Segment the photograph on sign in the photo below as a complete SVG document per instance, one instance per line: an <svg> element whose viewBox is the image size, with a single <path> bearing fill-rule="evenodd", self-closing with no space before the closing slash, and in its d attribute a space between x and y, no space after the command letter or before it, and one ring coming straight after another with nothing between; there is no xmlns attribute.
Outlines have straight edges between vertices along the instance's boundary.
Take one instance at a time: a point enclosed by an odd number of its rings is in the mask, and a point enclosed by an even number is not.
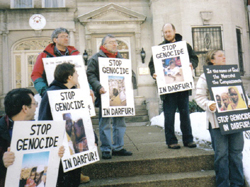
<svg viewBox="0 0 250 187"><path fill-rule="evenodd" d="M108 76L109 88L110 102L110 106L126 106L126 90L124 80L125 79L124 76Z"/></svg>
<svg viewBox="0 0 250 187"><path fill-rule="evenodd" d="M246 99L243 93L243 90L241 85L237 85L239 86L231 86L213 87L211 88L216 102L217 108L219 113L221 112L225 112L235 110L240 110L247 109Z"/></svg>
<svg viewBox="0 0 250 187"><path fill-rule="evenodd" d="M47 172L49 165L48 167L49 156L49 152L47 151L45 152L34 153L24 154L23 156L21 173L20 174L20 181L19 186L29 187L41 185L40 186L46 187L46 176Z"/></svg>

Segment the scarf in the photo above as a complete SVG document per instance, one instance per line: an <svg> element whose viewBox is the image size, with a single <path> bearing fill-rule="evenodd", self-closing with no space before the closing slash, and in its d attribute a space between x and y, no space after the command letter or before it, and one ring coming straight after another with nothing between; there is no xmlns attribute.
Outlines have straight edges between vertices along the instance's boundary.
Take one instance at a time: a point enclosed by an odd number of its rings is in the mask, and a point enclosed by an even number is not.
<svg viewBox="0 0 250 187"><path fill-rule="evenodd" d="M116 55L117 57L118 52L114 53L109 52L107 49L102 46L101 45L100 50L102 50L104 52L107 57L112 58L116 58Z"/></svg>

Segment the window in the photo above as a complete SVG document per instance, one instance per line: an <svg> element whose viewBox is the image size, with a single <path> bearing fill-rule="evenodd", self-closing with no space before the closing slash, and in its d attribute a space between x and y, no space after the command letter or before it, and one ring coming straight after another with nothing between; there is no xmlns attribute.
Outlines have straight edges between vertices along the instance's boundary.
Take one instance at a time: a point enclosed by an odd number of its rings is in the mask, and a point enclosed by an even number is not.
<svg viewBox="0 0 250 187"><path fill-rule="evenodd" d="M236 28L236 35L237 43L238 59L239 67L241 76L244 76L244 71L243 56L242 46L241 35L241 30L238 28Z"/></svg>
<svg viewBox="0 0 250 187"><path fill-rule="evenodd" d="M43 0L43 7L46 8L52 8L65 7L65 1L63 0Z"/></svg>
<svg viewBox="0 0 250 187"><path fill-rule="evenodd" d="M33 0L12 0L11 3L11 8L33 8Z"/></svg>
<svg viewBox="0 0 250 187"><path fill-rule="evenodd" d="M203 72L203 66L205 65L205 61L206 53L211 50L216 49L223 49L222 43L221 28L222 27L194 27L196 28L192 28L193 46L194 51L197 55L199 59L199 63L197 68L195 70L195 75L198 76L202 74Z"/></svg>

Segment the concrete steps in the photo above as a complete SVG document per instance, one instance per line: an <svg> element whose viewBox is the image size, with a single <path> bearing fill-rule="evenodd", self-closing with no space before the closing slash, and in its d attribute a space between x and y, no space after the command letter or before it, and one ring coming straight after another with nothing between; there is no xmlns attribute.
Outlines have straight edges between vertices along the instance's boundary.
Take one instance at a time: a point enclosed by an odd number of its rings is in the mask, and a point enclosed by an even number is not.
<svg viewBox="0 0 250 187"><path fill-rule="evenodd" d="M162 128L151 126L133 126L131 125L127 127L125 138L125 149L133 152L133 156L125 157L114 156L109 160L105 160L101 159L101 154L99 151L100 158L100 162L83 167L83 172L91 178L90 183L79 186L81 187L88 186L95 187L93 186L108 187L114 186L121 187L129 186L134 187L156 187L169 187L167 186L176 187L215 187L215 174L213 170L213 151L210 149L207 150L199 148L190 149L182 146L181 149L177 150L168 149L165 142L164 131ZM179 143L182 145L180 138Z"/></svg>

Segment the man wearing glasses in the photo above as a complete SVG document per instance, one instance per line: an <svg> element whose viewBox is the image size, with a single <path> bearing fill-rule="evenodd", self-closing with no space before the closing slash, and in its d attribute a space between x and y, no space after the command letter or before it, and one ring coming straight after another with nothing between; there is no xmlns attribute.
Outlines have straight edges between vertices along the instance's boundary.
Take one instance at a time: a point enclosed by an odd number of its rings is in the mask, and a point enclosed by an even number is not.
<svg viewBox="0 0 250 187"><path fill-rule="evenodd" d="M51 38L53 43L49 44L42 53L38 54L40 55L38 56L31 75L32 81L34 82L34 86L35 88L41 96L43 96L48 87L45 73L42 58L53 57L65 56L72 55L78 55L79 51L74 47L73 46L69 46L69 31L66 29L61 27L56 29L52 32Z"/></svg>
<svg viewBox="0 0 250 187"><path fill-rule="evenodd" d="M117 156L131 156L133 153L123 148L124 144L124 135L126 130L126 126L124 117L112 117L113 125L113 143L112 145L111 130L110 124L111 118L107 117L103 118L101 111L101 104L100 95L106 93L106 89L100 84L99 73L99 68L98 57L115 58L122 58L121 54L118 51L118 44L115 37L109 33L102 39L102 43L99 52L95 54L90 58L88 62L87 73L87 77L90 85L95 93L96 98L95 105L97 107L99 107L99 129L101 144L100 148L102 152L102 159L110 159L113 157L110 155Z"/></svg>
<svg viewBox="0 0 250 187"><path fill-rule="evenodd" d="M34 120L35 110L36 112L37 103L34 98L34 94L31 90L24 88L20 88L18 89L14 89L8 92L4 100L5 111L6 115L1 118L0 121L0 176L0 186L3 187L6 175L7 167L13 164L15 158L14 153L9 150L12 134L12 132L14 121L27 121Z"/></svg>

